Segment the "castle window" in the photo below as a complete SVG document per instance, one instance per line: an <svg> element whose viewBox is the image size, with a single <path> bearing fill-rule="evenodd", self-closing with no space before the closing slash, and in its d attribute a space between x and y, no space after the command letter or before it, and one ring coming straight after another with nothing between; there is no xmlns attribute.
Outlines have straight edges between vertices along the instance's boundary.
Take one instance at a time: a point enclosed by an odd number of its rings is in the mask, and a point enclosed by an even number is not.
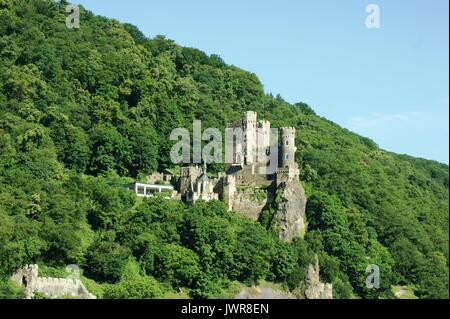
<svg viewBox="0 0 450 319"><path fill-rule="evenodd" d="M285 154L285 160L288 160L289 158L289 154Z"/></svg>
<svg viewBox="0 0 450 319"><path fill-rule="evenodd" d="M289 145L289 141L287 139L286 144L287 145Z"/></svg>

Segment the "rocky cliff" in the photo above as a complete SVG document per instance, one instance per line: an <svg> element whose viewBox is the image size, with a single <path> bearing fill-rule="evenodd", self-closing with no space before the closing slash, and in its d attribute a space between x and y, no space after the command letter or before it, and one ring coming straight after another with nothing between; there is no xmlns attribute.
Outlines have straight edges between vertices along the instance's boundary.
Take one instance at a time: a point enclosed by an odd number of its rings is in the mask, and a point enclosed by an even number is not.
<svg viewBox="0 0 450 319"><path fill-rule="evenodd" d="M306 229L305 220L305 210L307 201L304 190L298 180L291 180L280 184L278 188L278 192L276 200L277 207L276 218L280 232L279 235L282 240L290 242L297 237L303 237Z"/></svg>
<svg viewBox="0 0 450 319"><path fill-rule="evenodd" d="M314 265L310 264L307 268L306 273L306 277L305 281L306 287L304 294L305 299L333 299L332 292L332 284L326 283L321 282L319 274L320 273L319 264L317 256L316 257Z"/></svg>

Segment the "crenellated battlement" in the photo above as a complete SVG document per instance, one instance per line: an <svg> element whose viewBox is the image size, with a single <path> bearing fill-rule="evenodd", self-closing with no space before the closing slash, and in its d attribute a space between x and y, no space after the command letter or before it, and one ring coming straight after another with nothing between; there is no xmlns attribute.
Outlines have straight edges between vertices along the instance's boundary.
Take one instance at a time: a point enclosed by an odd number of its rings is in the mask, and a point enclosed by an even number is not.
<svg viewBox="0 0 450 319"><path fill-rule="evenodd" d="M11 279L19 285L25 287L25 291L26 299L32 299L36 292L42 293L49 298L55 299L65 297L70 297L80 299L96 299L96 296L90 293L80 279L70 278L38 277L38 265L26 265L25 267L17 271L12 275Z"/></svg>

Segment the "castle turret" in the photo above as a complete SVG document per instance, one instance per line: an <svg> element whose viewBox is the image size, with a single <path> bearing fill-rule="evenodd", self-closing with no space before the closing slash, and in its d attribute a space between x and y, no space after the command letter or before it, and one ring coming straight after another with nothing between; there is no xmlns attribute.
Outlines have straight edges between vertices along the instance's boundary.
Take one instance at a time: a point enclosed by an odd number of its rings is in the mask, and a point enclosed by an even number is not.
<svg viewBox="0 0 450 319"><path fill-rule="evenodd" d="M269 121L259 121L258 123L257 138L257 162L260 164L266 164L268 161L268 151L270 147L271 130L271 126Z"/></svg>
<svg viewBox="0 0 450 319"><path fill-rule="evenodd" d="M244 113L243 123L244 139L244 148L245 164L249 165L254 163L256 159L257 141L257 112L249 111Z"/></svg>
<svg viewBox="0 0 450 319"><path fill-rule="evenodd" d="M281 141L280 168L296 168L295 161L295 156L297 149L295 145L296 129L292 127L285 127L281 129Z"/></svg>

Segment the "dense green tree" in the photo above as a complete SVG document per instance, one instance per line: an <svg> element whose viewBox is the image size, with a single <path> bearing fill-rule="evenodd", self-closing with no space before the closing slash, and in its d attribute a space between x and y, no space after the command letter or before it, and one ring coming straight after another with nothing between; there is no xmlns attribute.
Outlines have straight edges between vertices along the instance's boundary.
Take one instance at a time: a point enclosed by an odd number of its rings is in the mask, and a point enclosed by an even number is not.
<svg viewBox="0 0 450 319"><path fill-rule="evenodd" d="M161 298L163 294L163 289L159 283L153 278L140 274L139 268L136 262L130 259L125 266L120 281L116 284L110 284L105 287L104 292L104 297L110 299L150 299Z"/></svg>
<svg viewBox="0 0 450 319"><path fill-rule="evenodd" d="M171 284L175 288L193 286L200 275L199 260L197 255L193 252L185 247L173 244L164 244L156 254L155 259L155 273L156 277Z"/></svg>
<svg viewBox="0 0 450 319"><path fill-rule="evenodd" d="M113 283L118 281L121 278L122 272L130 255L128 250L124 248L110 239L103 240L99 239L92 244L89 248L86 255L86 270L89 275L100 281Z"/></svg>

